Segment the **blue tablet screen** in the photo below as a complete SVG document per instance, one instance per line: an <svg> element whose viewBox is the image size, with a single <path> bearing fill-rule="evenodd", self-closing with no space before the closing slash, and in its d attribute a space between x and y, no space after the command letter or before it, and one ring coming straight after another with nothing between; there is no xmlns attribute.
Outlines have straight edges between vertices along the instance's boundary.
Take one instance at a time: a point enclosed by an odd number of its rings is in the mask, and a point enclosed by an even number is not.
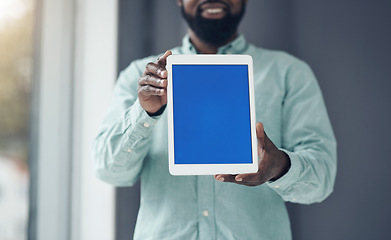
<svg viewBox="0 0 391 240"><path fill-rule="evenodd" d="M252 159L249 94L248 77L248 65L173 65L172 68L174 144L175 164L252 164Z"/></svg>

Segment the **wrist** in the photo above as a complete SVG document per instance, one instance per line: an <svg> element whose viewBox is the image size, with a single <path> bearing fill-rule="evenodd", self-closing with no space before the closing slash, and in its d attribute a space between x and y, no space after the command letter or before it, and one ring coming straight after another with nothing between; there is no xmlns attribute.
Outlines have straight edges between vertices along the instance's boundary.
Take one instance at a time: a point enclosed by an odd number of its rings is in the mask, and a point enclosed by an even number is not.
<svg viewBox="0 0 391 240"><path fill-rule="evenodd" d="M153 113L151 113L147 111L146 111L149 116L151 117L155 117L161 115L164 111L166 107L166 105L163 105L159 110Z"/></svg>
<svg viewBox="0 0 391 240"><path fill-rule="evenodd" d="M276 177L273 178L269 181L275 181L277 180L286 174L289 170L291 166L291 161L289 156L283 151L279 150L279 160L280 170Z"/></svg>

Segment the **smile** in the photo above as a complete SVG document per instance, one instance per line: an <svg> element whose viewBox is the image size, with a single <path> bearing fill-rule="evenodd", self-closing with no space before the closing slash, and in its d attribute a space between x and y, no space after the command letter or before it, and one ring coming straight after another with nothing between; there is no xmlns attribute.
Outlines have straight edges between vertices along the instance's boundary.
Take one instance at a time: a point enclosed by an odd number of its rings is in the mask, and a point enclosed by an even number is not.
<svg viewBox="0 0 391 240"><path fill-rule="evenodd" d="M207 13L211 14L215 14L223 12L223 9L221 8L209 8L205 10Z"/></svg>

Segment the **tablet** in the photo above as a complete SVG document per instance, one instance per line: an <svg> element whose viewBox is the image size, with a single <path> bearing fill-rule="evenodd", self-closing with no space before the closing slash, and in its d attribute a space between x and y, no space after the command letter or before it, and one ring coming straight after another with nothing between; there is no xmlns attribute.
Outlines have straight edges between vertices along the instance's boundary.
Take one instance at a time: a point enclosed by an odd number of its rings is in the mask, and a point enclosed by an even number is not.
<svg viewBox="0 0 391 240"><path fill-rule="evenodd" d="M169 172L173 175L203 175L248 173L257 172L258 165L254 93L252 56L247 55L170 55L167 59L168 82L167 91L168 142L169 152Z"/></svg>

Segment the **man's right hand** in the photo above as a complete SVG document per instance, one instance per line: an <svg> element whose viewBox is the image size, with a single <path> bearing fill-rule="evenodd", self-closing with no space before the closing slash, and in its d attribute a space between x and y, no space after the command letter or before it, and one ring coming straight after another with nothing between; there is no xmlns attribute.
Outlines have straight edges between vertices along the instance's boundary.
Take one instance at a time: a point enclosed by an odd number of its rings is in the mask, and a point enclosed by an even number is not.
<svg viewBox="0 0 391 240"><path fill-rule="evenodd" d="M164 53L164 55L160 56L156 62L151 62L147 64L145 70L143 74L140 78L138 82L138 96L140 104L145 111L149 114L153 114L159 111L163 106L167 104L167 79L166 60L168 56L173 53L169 50Z"/></svg>

